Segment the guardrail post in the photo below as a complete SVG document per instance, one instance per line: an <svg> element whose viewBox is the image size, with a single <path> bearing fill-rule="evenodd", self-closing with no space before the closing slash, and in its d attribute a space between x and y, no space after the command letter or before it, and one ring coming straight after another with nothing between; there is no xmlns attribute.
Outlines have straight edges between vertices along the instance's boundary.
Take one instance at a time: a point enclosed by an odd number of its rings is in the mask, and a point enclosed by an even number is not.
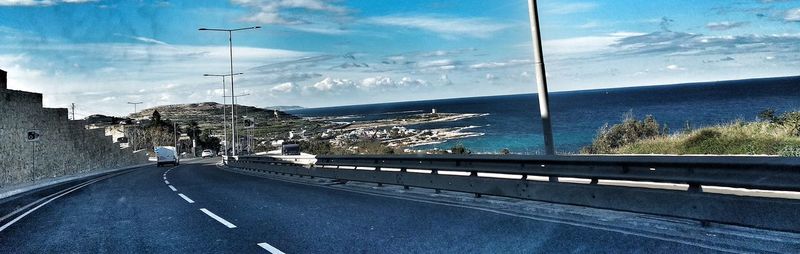
<svg viewBox="0 0 800 254"><path fill-rule="evenodd" d="M698 193L703 192L702 190L702 186L700 184L694 183L689 183L689 187L687 191L690 192L694 193Z"/></svg>
<svg viewBox="0 0 800 254"><path fill-rule="evenodd" d="M470 177L477 177L477 172L473 171L470 173ZM480 198L481 196L481 194L479 193L474 193L474 197L476 198Z"/></svg>
<svg viewBox="0 0 800 254"><path fill-rule="evenodd" d="M380 166L376 166L375 169L376 172L378 172L382 171ZM378 182L377 185L378 187L382 187L383 185L383 183ZM376 165L378 163L376 159L375 161Z"/></svg>
<svg viewBox="0 0 800 254"><path fill-rule="evenodd" d="M433 175L438 175L438 170L432 170L431 173ZM439 189L434 189L436 194L440 194L441 192L441 190Z"/></svg>
<svg viewBox="0 0 800 254"><path fill-rule="evenodd" d="M401 168L401 172L406 173L407 173L407 168L403 167ZM403 185L403 187L405 190L409 190L411 188L407 185Z"/></svg>

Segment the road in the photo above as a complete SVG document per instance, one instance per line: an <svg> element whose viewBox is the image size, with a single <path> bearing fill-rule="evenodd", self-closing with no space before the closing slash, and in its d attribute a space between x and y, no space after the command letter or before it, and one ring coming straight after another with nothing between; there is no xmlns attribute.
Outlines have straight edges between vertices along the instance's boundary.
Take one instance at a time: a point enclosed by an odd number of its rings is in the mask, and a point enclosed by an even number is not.
<svg viewBox="0 0 800 254"><path fill-rule="evenodd" d="M177 167L143 167L86 185L49 202L9 225L9 221L25 212L20 212L1 221L0 225L8 225L0 233L0 253L320 253L532 253L549 252L638 253L706 253L715 251L702 247L599 229L595 229L495 213L474 209L344 191L237 174L219 169L212 159L182 164ZM0 203L0 212L6 214L55 190Z"/></svg>

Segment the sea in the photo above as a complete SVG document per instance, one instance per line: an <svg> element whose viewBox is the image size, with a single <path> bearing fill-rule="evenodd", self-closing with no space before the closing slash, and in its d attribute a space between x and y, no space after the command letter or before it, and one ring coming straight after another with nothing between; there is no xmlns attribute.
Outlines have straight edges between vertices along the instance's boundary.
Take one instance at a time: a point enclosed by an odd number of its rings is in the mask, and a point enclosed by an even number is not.
<svg viewBox="0 0 800 254"><path fill-rule="evenodd" d="M687 125L692 128L742 121L756 121L758 113L768 108L775 109L778 113L800 110L800 77L787 77L683 84L575 91L550 93L550 105L554 142L558 153L576 153L591 142L602 125L620 123L627 113L640 119L648 114L654 116L659 123L666 124L672 133L684 130ZM345 121L360 121L402 117L407 115L431 112L434 108L441 113L479 113L485 116L457 121L415 125L408 128L421 129L456 127L474 127L467 131L484 133L480 136L451 140L438 144L419 146L412 149L448 149L460 143L475 153L497 153L505 149L517 154L540 154L544 152L541 117L539 113L538 98L536 94L509 95L418 101L303 109L288 111L293 114L305 117L340 117Z"/></svg>

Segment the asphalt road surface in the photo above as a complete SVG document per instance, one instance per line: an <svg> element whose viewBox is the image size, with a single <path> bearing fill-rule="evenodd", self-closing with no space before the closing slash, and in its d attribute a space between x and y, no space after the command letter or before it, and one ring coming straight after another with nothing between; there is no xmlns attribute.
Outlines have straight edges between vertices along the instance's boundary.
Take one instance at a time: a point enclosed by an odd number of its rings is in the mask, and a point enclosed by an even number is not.
<svg viewBox="0 0 800 254"><path fill-rule="evenodd" d="M594 229L488 212L479 210L364 194L248 176L220 170L211 159L181 164L177 167L145 167L97 179L78 189L66 189L86 181L62 185L53 189L24 196L0 204L0 214L18 213L0 219L0 253L298 253L581 253L703 253L715 251L701 247L598 229ZM26 204L40 199L36 205L24 208Z"/></svg>

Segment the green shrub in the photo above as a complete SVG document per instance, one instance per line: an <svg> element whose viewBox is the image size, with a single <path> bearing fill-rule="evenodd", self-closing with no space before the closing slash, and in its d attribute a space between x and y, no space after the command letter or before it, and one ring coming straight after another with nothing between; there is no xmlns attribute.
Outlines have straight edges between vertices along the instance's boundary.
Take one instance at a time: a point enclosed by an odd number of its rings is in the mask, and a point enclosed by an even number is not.
<svg viewBox="0 0 800 254"><path fill-rule="evenodd" d="M800 136L800 111L795 111L797 112L788 112L781 115L781 125L785 127L790 134L796 136Z"/></svg>
<svg viewBox="0 0 800 254"><path fill-rule="evenodd" d="M692 134L688 137L684 143L685 146L698 146L720 137L722 135L719 131L712 129L702 129L697 132Z"/></svg>
<svg viewBox="0 0 800 254"><path fill-rule="evenodd" d="M599 154L606 153L612 153L614 150L623 146L635 143L639 141L665 135L665 129L663 129L652 115L647 115L644 119L640 121L636 119L630 114L626 114L622 123L614 125L610 127L606 123L599 131L592 144L582 149L583 153Z"/></svg>
<svg viewBox="0 0 800 254"><path fill-rule="evenodd" d="M609 127L605 124L592 144L581 151L585 153L649 154L730 154L800 156L800 112L789 112L777 115L774 110L764 110L759 115L760 122L747 122L740 120L731 123L693 129L687 125L682 132L667 136L668 131L662 131L657 135L653 129L658 126L654 119L646 118L640 122L628 116L623 123Z"/></svg>
<svg viewBox="0 0 800 254"><path fill-rule="evenodd" d="M333 148L330 143L326 140L312 140L308 141L299 141L298 143L300 146L300 150L303 152L318 155L331 154L335 154Z"/></svg>
<svg viewBox="0 0 800 254"><path fill-rule="evenodd" d="M762 121L765 121L771 123L777 123L779 119L778 118L774 109L770 108L769 108L762 111L758 114L758 118Z"/></svg>
<svg viewBox="0 0 800 254"><path fill-rule="evenodd" d="M785 146L780 150L778 154L781 156L788 157L800 157L800 146Z"/></svg>
<svg viewBox="0 0 800 254"><path fill-rule="evenodd" d="M464 146L463 144L457 144L450 149L452 154L471 154L471 151Z"/></svg>

